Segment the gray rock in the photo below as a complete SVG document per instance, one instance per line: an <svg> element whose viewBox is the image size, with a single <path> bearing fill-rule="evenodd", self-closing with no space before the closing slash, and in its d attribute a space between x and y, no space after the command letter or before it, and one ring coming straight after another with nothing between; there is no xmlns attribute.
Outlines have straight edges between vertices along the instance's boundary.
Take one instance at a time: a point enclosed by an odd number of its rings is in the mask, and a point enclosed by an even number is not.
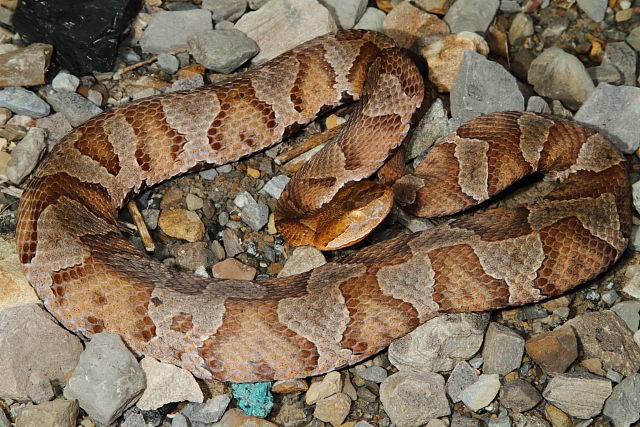
<svg viewBox="0 0 640 427"><path fill-rule="evenodd" d="M260 64L300 44L317 36L337 31L337 26L329 11L315 0L271 0L257 11L246 13L236 23L235 28L243 32L250 38L256 41L260 49L260 53L251 60L255 64Z"/></svg>
<svg viewBox="0 0 640 427"><path fill-rule="evenodd" d="M223 241L224 249L228 257L234 257L238 254L244 252L243 246L241 241L237 233L237 231L229 228L225 228L222 233L222 237Z"/></svg>
<svg viewBox="0 0 640 427"><path fill-rule="evenodd" d="M140 213L142 213L145 223L150 230L155 230L157 227L160 211L159 209L145 209Z"/></svg>
<svg viewBox="0 0 640 427"><path fill-rule="evenodd" d="M356 23L363 15L367 6L367 0L319 0L322 5L328 9L337 25L341 29L352 29Z"/></svg>
<svg viewBox="0 0 640 427"><path fill-rule="evenodd" d="M210 30L198 33L188 38L189 51L197 62L207 68L225 74L230 73L236 69L259 52L258 44L240 31L233 29L229 30Z"/></svg>
<svg viewBox="0 0 640 427"><path fill-rule="evenodd" d="M531 63L527 78L529 83L533 85L535 90L539 95L560 101L571 109L576 109L585 102L595 87L587 71L579 59L557 47L552 47L545 50L535 59Z"/></svg>
<svg viewBox="0 0 640 427"><path fill-rule="evenodd" d="M51 84L54 89L58 91L66 90L68 91L75 92L78 87L80 83L80 79L73 75L66 72L60 71L52 81Z"/></svg>
<svg viewBox="0 0 640 427"><path fill-rule="evenodd" d="M423 372L435 372L451 370L458 361L468 359L476 353L482 344L484 331L488 323L488 314L462 313L444 315L431 319L404 337L393 342L389 348L389 359L400 371Z"/></svg>
<svg viewBox="0 0 640 427"><path fill-rule="evenodd" d="M469 386L477 381L479 377L474 368L471 367L467 361L459 361L456 365L449 377L446 384L447 388L447 393L454 404L461 400L460 396L461 392Z"/></svg>
<svg viewBox="0 0 640 427"><path fill-rule="evenodd" d="M97 423L110 424L138 399L144 390L146 385L145 374L138 364L136 359L126 347L118 335L103 332L95 335L87 345L85 351L81 354L79 362L68 383L64 390L64 396L68 399L77 399L82 409Z"/></svg>
<svg viewBox="0 0 640 427"><path fill-rule="evenodd" d="M509 29L508 36L509 44L514 45L523 42L527 38L534 34L534 27L533 20L530 15L521 12L521 13L516 14Z"/></svg>
<svg viewBox="0 0 640 427"><path fill-rule="evenodd" d="M170 54L162 53L158 55L157 64L161 70L169 74L175 74L179 68L180 63L177 57Z"/></svg>
<svg viewBox="0 0 640 427"><path fill-rule="evenodd" d="M601 412L606 399L608 398L612 391L611 381L597 376L585 373L577 374L559 374L550 380L543 393L545 399L568 414L577 418L586 419L596 416Z"/></svg>
<svg viewBox="0 0 640 427"><path fill-rule="evenodd" d="M482 34L486 32L496 13L500 4L500 0L457 0L451 5L444 18L453 33L457 33L464 31L476 32Z"/></svg>
<svg viewBox="0 0 640 427"><path fill-rule="evenodd" d="M50 106L43 100L34 93L21 87L8 87L0 91L0 107L4 107L7 108L16 114L24 115L35 118L39 118L47 116L50 112Z"/></svg>
<svg viewBox="0 0 640 427"><path fill-rule="evenodd" d="M9 180L15 184L20 184L33 170L37 165L42 155L46 151L45 132L41 128L34 127L29 129L25 136L17 145L13 150L11 154L11 158L7 165L6 173Z"/></svg>
<svg viewBox="0 0 640 427"><path fill-rule="evenodd" d="M511 427L511 420L506 409L501 407L499 414L497 418L489 418L487 425L489 427Z"/></svg>
<svg viewBox="0 0 640 427"><path fill-rule="evenodd" d="M615 386L611 394L604 404L603 414L611 419L615 427L628 427L633 423L640 419L640 374L636 373L628 377Z"/></svg>
<svg viewBox="0 0 640 427"><path fill-rule="evenodd" d="M211 11L213 21L217 23L223 21L235 21L242 16L247 7L247 0L203 0L202 7Z"/></svg>
<svg viewBox="0 0 640 427"><path fill-rule="evenodd" d="M181 414L187 417L192 424L197 423L213 423L219 421L231 400L231 396L228 394L216 395L204 403L189 403L181 410Z"/></svg>
<svg viewBox="0 0 640 427"><path fill-rule="evenodd" d="M171 92L187 90L191 90L204 85L204 79L202 75L197 75L195 76L178 80L172 83L171 89L167 92Z"/></svg>
<svg viewBox="0 0 640 427"><path fill-rule="evenodd" d="M57 399L52 401L42 403L38 405L30 405L20 408L16 420L16 426L35 426L75 427L79 411L78 403L74 400Z"/></svg>
<svg viewBox="0 0 640 427"><path fill-rule="evenodd" d="M77 337L64 329L47 313L36 304L27 304L5 309L0 312L0 380L0 398L9 398L21 401L30 401L32 393L39 396L43 377L55 384L65 384L67 375L76 365L82 349L82 345Z"/></svg>
<svg viewBox="0 0 640 427"><path fill-rule="evenodd" d="M551 427L552 424L538 417L531 415L518 414L513 415L513 422L514 426L521 427ZM586 425L581 427L587 427Z"/></svg>
<svg viewBox="0 0 640 427"><path fill-rule="evenodd" d="M53 114L37 120L37 127L38 127L46 131L46 140L49 151L55 146L60 139L73 130L73 128L62 112Z"/></svg>
<svg viewBox="0 0 640 427"><path fill-rule="evenodd" d="M144 31L140 40L140 44L144 52L153 53L164 53L181 48L187 48L187 39L191 36L199 32L210 30L213 28L211 17L211 13L207 10L201 9L195 9L183 11L162 11L155 14Z"/></svg>
<svg viewBox="0 0 640 427"><path fill-rule="evenodd" d="M275 199L279 198L283 190L290 180L289 176L283 175L276 175L268 181L265 185L259 192L260 194L267 195Z"/></svg>
<svg viewBox="0 0 640 427"><path fill-rule="evenodd" d="M449 415L451 411L444 390L444 380L442 376L432 373L421 373L399 372L388 377L380 386L380 400L384 407L385 412L389 415L391 421L400 427L425 424L429 419Z"/></svg>
<svg viewBox="0 0 640 427"><path fill-rule="evenodd" d="M637 51L640 51L640 27L635 27L629 34L626 39L626 42Z"/></svg>
<svg viewBox="0 0 640 427"><path fill-rule="evenodd" d="M169 403L186 401L199 402L203 402L203 393L192 374L188 371L172 364L162 362L150 357L144 357L140 363L142 369L146 378L146 387L142 395L136 404L137 408L147 411L155 410Z"/></svg>
<svg viewBox="0 0 640 427"><path fill-rule="evenodd" d="M540 401L542 397L536 388L528 382L522 379L517 379L508 382L503 386L500 392L500 403L506 407L516 412L525 412L535 407Z"/></svg>
<svg viewBox="0 0 640 427"><path fill-rule="evenodd" d="M45 97L47 101L53 108L56 112L61 112L73 127L76 127L83 123L94 116L102 112L102 109L92 102L78 93L66 91L57 91L50 89L45 92Z"/></svg>
<svg viewBox="0 0 640 427"><path fill-rule="evenodd" d="M548 104L542 97L536 96L531 96L528 100L527 111L549 114L552 112Z"/></svg>
<svg viewBox="0 0 640 427"><path fill-rule="evenodd" d="M604 18L606 10L608 5L607 0L577 0L577 4L580 9L591 19L596 22L601 22Z"/></svg>
<svg viewBox="0 0 640 427"><path fill-rule="evenodd" d="M175 414L172 420L171 425L173 427L191 427L191 424L187 418L182 414L180 413L176 413L178 414Z"/></svg>
<svg viewBox="0 0 640 427"><path fill-rule="evenodd" d="M614 84L620 84L622 80L622 76L616 67L611 64L601 65L588 68L587 71L592 79L597 84L604 82Z"/></svg>
<svg viewBox="0 0 640 427"><path fill-rule="evenodd" d="M279 272L278 277L285 277L305 272L325 264L326 260L322 252L314 247L308 246L301 247L295 248L293 252L286 262L282 270Z"/></svg>
<svg viewBox="0 0 640 427"><path fill-rule="evenodd" d="M585 102L575 115L576 120L593 125L605 131L613 137L613 141L623 152L630 154L636 151L640 146L640 135L637 131L635 125L640 119L640 88L628 86L615 86L605 83L601 83Z"/></svg>
<svg viewBox="0 0 640 427"><path fill-rule="evenodd" d="M368 7L360 19L354 27L356 29L367 29L375 31L382 32L383 30L383 23L386 16L384 12L379 9L372 7Z"/></svg>
<svg viewBox="0 0 640 427"><path fill-rule="evenodd" d="M199 172L199 174L203 179L208 180L214 180L217 178L218 174L217 170L214 168L212 168Z"/></svg>
<svg viewBox="0 0 640 427"><path fill-rule="evenodd" d="M444 135L448 118L442 102L439 98L430 106L426 114L419 122L410 138L406 143L407 147L406 159L412 159L422 155L429 148L433 145L436 140Z"/></svg>
<svg viewBox="0 0 640 427"><path fill-rule="evenodd" d="M451 111L453 118L449 125L448 130L455 129L461 124L484 113L509 110L524 110L524 98L520 92L515 78L500 65L473 51L467 50L464 54L464 58L451 90Z"/></svg>
<svg viewBox="0 0 640 427"><path fill-rule="evenodd" d="M610 309L617 314L626 324L629 329L633 332L637 331L639 327L640 321L640 301L628 300L629 301L624 301L617 304Z"/></svg>
<svg viewBox="0 0 640 427"><path fill-rule="evenodd" d="M504 375L518 368L520 365L524 351L524 344L525 340L513 330L492 321L489 326L486 335L482 355L485 362L483 369L483 373L496 373L500 375Z"/></svg>
<svg viewBox="0 0 640 427"><path fill-rule="evenodd" d="M564 107L564 106L561 102L557 100L553 100L551 104L552 114L557 115L557 116L566 118L571 119L573 118L573 115L571 111Z"/></svg>
<svg viewBox="0 0 640 427"><path fill-rule="evenodd" d="M499 376L496 374L483 374L478 377L478 380L464 389L459 395L460 400L469 408L474 411L477 411L489 405L493 400L497 394L500 388Z"/></svg>
<svg viewBox="0 0 640 427"><path fill-rule="evenodd" d="M269 207L262 203L254 203L243 207L240 212L240 216L243 222L244 222L251 227L253 231L258 231L264 227L267 223L269 218Z"/></svg>
<svg viewBox="0 0 640 427"><path fill-rule="evenodd" d="M6 415L5 416L4 410L0 409L0 427L11 427L11 424L9 420Z"/></svg>
<svg viewBox="0 0 640 427"><path fill-rule="evenodd" d="M235 206L241 209L247 206L257 203L251 194L245 190L240 190L236 196L235 195L234 202L233 200Z"/></svg>
<svg viewBox="0 0 640 427"><path fill-rule="evenodd" d="M635 85L637 60L637 52L626 43L627 42L612 42L607 44L604 57L602 63L603 66L612 66L619 72L622 77L622 84L625 85L631 86Z"/></svg>
<svg viewBox="0 0 640 427"><path fill-rule="evenodd" d="M638 181L637 181L632 185L633 203L636 210L636 211L640 213L640 180Z"/></svg>
<svg viewBox="0 0 640 427"><path fill-rule="evenodd" d="M480 420L462 415L458 413L454 413L451 418L451 422L450 427L481 427L482 425Z"/></svg>
<svg viewBox="0 0 640 427"><path fill-rule="evenodd" d="M379 366L370 366L361 371L358 371L358 376L364 379L378 384L383 382L388 376L388 372L383 368Z"/></svg>
<svg viewBox="0 0 640 427"><path fill-rule="evenodd" d="M199 267L205 267L211 263L213 259L213 255L207 246L207 242L199 241L197 242L189 242L177 245L171 248L171 252L174 257L177 266L184 270L193 272Z"/></svg>
<svg viewBox="0 0 640 427"><path fill-rule="evenodd" d="M519 0L501 0L499 10L502 12L510 14L517 13L522 11L522 7Z"/></svg>
<svg viewBox="0 0 640 427"><path fill-rule="evenodd" d="M256 10L260 8L266 4L266 3L271 0L248 0L248 4L251 10Z"/></svg>

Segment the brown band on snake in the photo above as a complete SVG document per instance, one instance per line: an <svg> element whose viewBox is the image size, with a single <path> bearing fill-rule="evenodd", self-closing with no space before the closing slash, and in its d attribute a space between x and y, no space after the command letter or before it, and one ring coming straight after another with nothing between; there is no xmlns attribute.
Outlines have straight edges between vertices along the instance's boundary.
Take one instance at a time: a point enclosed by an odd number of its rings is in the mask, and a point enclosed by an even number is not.
<svg viewBox="0 0 640 427"><path fill-rule="evenodd" d="M401 175L392 188L397 201L411 211L425 215L446 215L480 203L526 175L538 172L560 181L558 187L537 204L508 210L491 210L368 247L312 271L287 278L252 281L206 279L168 268L138 251L118 233L117 210L140 189L204 166L224 164L278 142L288 131L316 119L317 115L349 98L362 99L339 138L295 176L279 204L279 217L298 234L310 234L325 247L344 243L354 227L347 219L365 218L378 211L392 192L376 184L358 183L379 168L407 134L415 110L423 101L423 83L413 63L382 34L357 30L317 38L253 70L212 86L144 99L94 117L66 136L36 170L20 201L16 244L28 278L47 308L68 328L87 338L101 331L118 332L133 351L186 367L198 377L241 382L311 376L361 361L439 313L494 309L533 302L566 291L608 269L626 248L631 225L631 197L624 158L605 137L591 129L552 117L520 112L495 113L475 119L438 143L414 173ZM341 217L333 213L317 218L305 218L305 209L318 210L337 193L346 204L356 205L356 213ZM376 195L360 206L350 198L369 189Z"/></svg>

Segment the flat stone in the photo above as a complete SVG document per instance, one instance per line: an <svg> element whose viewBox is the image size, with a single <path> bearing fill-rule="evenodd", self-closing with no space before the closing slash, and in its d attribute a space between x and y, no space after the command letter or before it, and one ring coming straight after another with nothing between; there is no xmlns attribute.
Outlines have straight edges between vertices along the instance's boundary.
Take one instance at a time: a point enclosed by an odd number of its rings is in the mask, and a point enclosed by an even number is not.
<svg viewBox="0 0 640 427"><path fill-rule="evenodd" d="M527 78L528 82L533 85L535 90L539 95L560 101L572 109L577 109L587 100L595 88L589 75L581 61L576 57L557 47L546 48L536 59L531 62Z"/></svg>
<svg viewBox="0 0 640 427"><path fill-rule="evenodd" d="M153 358L149 357L144 357L140 364L145 373L147 385L136 406L143 410L154 410L159 408L168 403L185 401L196 402L203 402L203 394L192 374L188 371L171 364L160 362Z"/></svg>
<svg viewBox="0 0 640 427"><path fill-rule="evenodd" d="M622 77L620 73L616 67L610 64L605 65L601 65L588 68L587 71L592 79L597 84L604 82L619 85L622 81Z"/></svg>
<svg viewBox="0 0 640 427"><path fill-rule="evenodd" d="M633 339L633 335L629 330L623 320L611 311L587 312L568 321L565 325L574 328L580 341L585 358L601 358L605 370L612 369L626 376L636 373L640 368L640 350Z"/></svg>
<svg viewBox="0 0 640 427"><path fill-rule="evenodd" d="M200 32L195 34L188 39L189 51L197 62L207 68L217 72L227 74L232 72L259 52L259 48L255 41L248 37L241 31L235 29L223 30L216 29Z"/></svg>
<svg viewBox="0 0 640 427"><path fill-rule="evenodd" d="M308 390L309 386L305 379L294 379L292 380L280 380L275 382L272 387L271 392L279 394L288 394L302 392Z"/></svg>
<svg viewBox="0 0 640 427"><path fill-rule="evenodd" d="M368 7L360 19L354 27L354 29L366 29L381 32L383 31L383 23L386 17L385 13L379 9L372 7Z"/></svg>
<svg viewBox="0 0 640 427"><path fill-rule="evenodd" d="M611 42L607 44L604 57L602 61L602 66L612 66L617 70L622 78L621 80L621 84L634 87L636 79L637 57L637 52L625 42L621 42Z"/></svg>
<svg viewBox="0 0 640 427"><path fill-rule="evenodd" d="M205 229L204 225L196 213L185 209L165 209L161 211L158 223L159 226L167 235L192 242L199 241L204 237Z"/></svg>
<svg viewBox="0 0 640 427"><path fill-rule="evenodd" d="M337 393L322 399L316 402L314 413L314 417L322 421L331 423L334 426L340 426L343 422L349 413L351 403L351 399L345 393Z"/></svg>
<svg viewBox="0 0 640 427"><path fill-rule="evenodd" d="M157 64L161 70L169 74L173 74L177 72L180 66L180 62L176 56L170 54L164 53L158 54Z"/></svg>
<svg viewBox="0 0 640 427"><path fill-rule="evenodd" d="M482 355L484 362L483 373L490 374L496 373L500 375L504 375L516 369L520 366L524 349L524 339L513 330L492 321L487 330Z"/></svg>
<svg viewBox="0 0 640 427"><path fill-rule="evenodd" d="M594 417L600 413L606 400L612 392L611 381L600 377L585 373L577 374L559 374L551 379L542 394L546 400L559 408L571 416L582 419L586 419Z"/></svg>
<svg viewBox="0 0 640 427"><path fill-rule="evenodd" d="M98 114L102 112L101 108L91 101L78 93L66 91L56 91L51 89L45 92L45 97L47 101L53 108L56 112L61 112L73 127L76 127Z"/></svg>
<svg viewBox="0 0 640 427"><path fill-rule="evenodd" d="M388 374L387 370L379 366L370 366L357 373L362 379L376 383L381 383L387 378Z"/></svg>
<svg viewBox="0 0 640 427"><path fill-rule="evenodd" d="M0 91L0 107L5 107L12 111L14 114L24 115L35 118L40 118L49 115L50 110L50 106L43 100L34 93L20 87L9 87Z"/></svg>
<svg viewBox="0 0 640 427"><path fill-rule="evenodd" d="M21 141L16 145L11 154L11 158L7 165L6 174L8 179L15 184L19 184L32 172L39 162L46 149L45 132L41 129L36 127L32 127Z"/></svg>
<svg viewBox="0 0 640 427"><path fill-rule="evenodd" d="M527 107L527 111L549 114L552 112L548 104L542 97L536 96L531 96L528 100Z"/></svg>
<svg viewBox="0 0 640 427"><path fill-rule="evenodd" d="M497 394L500 388L499 376L496 374L483 374L478 377L479 379L464 389L459 395L460 400L469 408L474 411L477 411L489 405L493 400Z"/></svg>
<svg viewBox="0 0 640 427"><path fill-rule="evenodd" d="M0 238L0 312L11 307L15 307L31 303L39 303L39 300L33 289L26 279L22 265L16 251L16 246L14 241L7 238Z"/></svg>
<svg viewBox="0 0 640 427"><path fill-rule="evenodd" d="M468 362L464 361L460 361L456 365L449 377L446 384L447 388L447 392L453 403L461 402L460 394L466 388L477 381L479 376L474 368L470 366Z"/></svg>
<svg viewBox="0 0 640 427"><path fill-rule="evenodd" d="M313 382L309 387L305 395L305 402L309 405L313 404L322 399L341 392L343 384L341 376L339 372L334 371L325 375L321 381Z"/></svg>
<svg viewBox="0 0 640 427"><path fill-rule="evenodd" d="M285 264L282 270L278 273L278 277L285 277L305 272L325 264L326 260L322 252L314 247L308 246L296 247L293 252Z"/></svg>
<svg viewBox="0 0 640 427"><path fill-rule="evenodd" d="M187 209L191 211L195 211L199 209L203 209L204 203L203 199L193 194L187 194L185 198L185 202L187 206Z"/></svg>
<svg viewBox="0 0 640 427"><path fill-rule="evenodd" d="M638 330L640 322L640 301L624 301L617 304L610 309L617 314L625 323L631 332L635 332Z"/></svg>
<svg viewBox="0 0 640 427"><path fill-rule="evenodd" d="M45 83L45 77L50 61L53 49L52 45L46 44L36 43L24 48L5 53L0 55L0 87L19 86L19 87L41 85Z"/></svg>
<svg viewBox="0 0 640 427"><path fill-rule="evenodd" d="M258 10L244 14L235 24L235 28L243 32L257 43L261 52L251 60L255 64L260 64L302 43L315 37L337 31L337 26L329 11L315 0L271 0Z"/></svg>
<svg viewBox="0 0 640 427"><path fill-rule="evenodd" d="M449 415L451 411L446 397L444 388L445 384L442 376L434 373L422 373L398 372L388 377L380 386L380 400L384 406L384 410L389 416L392 422L400 426L412 426L424 424L431 419Z"/></svg>
<svg viewBox="0 0 640 427"><path fill-rule="evenodd" d="M234 258L227 258L227 259L217 263L212 266L212 271L213 277L224 279L247 280L252 280L256 274L256 269L253 267L242 263Z"/></svg>
<svg viewBox="0 0 640 427"><path fill-rule="evenodd" d="M222 238L225 252L228 257L233 257L240 253L245 252L240 238L238 235L237 231L229 228L225 228L222 233Z"/></svg>
<svg viewBox="0 0 640 427"><path fill-rule="evenodd" d="M194 272L196 270L200 267L206 267L213 261L213 255L206 242L199 241L197 242L191 242L177 245L171 248L171 253L175 256L177 266L186 271Z"/></svg>
<svg viewBox="0 0 640 427"><path fill-rule="evenodd" d="M145 52L157 54L188 47L187 42L188 38L200 32L214 29L210 11L203 9L193 9L182 11L162 11L155 14L144 31L140 41L141 48Z"/></svg>
<svg viewBox="0 0 640 427"><path fill-rule="evenodd" d="M573 427L573 421L571 417L555 406L548 403L545 407L545 414L546 418L550 421L553 427Z"/></svg>
<svg viewBox="0 0 640 427"><path fill-rule="evenodd" d="M640 137L633 124L636 120L640 120L640 88L627 86L616 86L601 82L574 116L576 120L598 127L614 137L613 141L624 153L631 154L640 147Z"/></svg>
<svg viewBox="0 0 640 427"><path fill-rule="evenodd" d="M196 423L213 423L219 421L222 417L228 406L231 400L231 394L224 394L215 396L203 403L188 403L180 412L187 417L192 424L199 425ZM197 387L194 380L194 384Z"/></svg>
<svg viewBox="0 0 640 427"><path fill-rule="evenodd" d="M637 51L640 51L640 27L636 27L629 33L626 39L626 42Z"/></svg>
<svg viewBox="0 0 640 427"><path fill-rule="evenodd" d="M401 371L418 372L435 372L451 370L458 361L467 359L476 354L483 342L484 331L488 323L488 318L487 314L467 313L447 314L431 319L404 337L393 342L389 348L389 361Z"/></svg>
<svg viewBox="0 0 640 427"><path fill-rule="evenodd" d="M554 373L562 373L575 361L578 355L578 349L576 336L572 328L561 327L552 331L544 332L528 340L525 344L526 351L536 363L542 367L545 372Z"/></svg>
<svg viewBox="0 0 640 427"><path fill-rule="evenodd" d="M36 405L30 405L20 408L16 420L16 426L39 426L44 427L48 426L57 427L75 427L77 418L79 413L79 409L78 402L74 400L66 400L62 398L46 402Z"/></svg>
<svg viewBox="0 0 640 427"><path fill-rule="evenodd" d="M51 83L52 87L57 91L67 90L68 91L75 92L78 87L80 83L80 79L72 74L62 71L61 70L54 78Z"/></svg>
<svg viewBox="0 0 640 427"><path fill-rule="evenodd" d="M81 408L96 422L104 424L110 424L138 400L146 385L145 374L138 364L136 359L126 347L117 334L103 332L94 335L80 356L79 361L64 390L64 397L68 399L77 399Z"/></svg>
<svg viewBox="0 0 640 427"><path fill-rule="evenodd" d="M26 304L18 306L7 308L0 312L0 373L0 398L9 398L20 401L29 401L34 393L39 394L41 389L41 379L45 378L54 384L66 384L68 374L76 365L82 351L82 345L77 337L64 329L47 313L36 304Z"/></svg>
<svg viewBox="0 0 640 427"><path fill-rule="evenodd" d="M38 118L36 126L46 131L46 140L49 151L60 141L60 139L73 130L73 128L63 113L55 113L46 117Z"/></svg>
<svg viewBox="0 0 640 427"><path fill-rule="evenodd" d="M535 407L540 401L542 397L536 388L528 382L522 379L516 379L505 384L500 391L500 404L516 412L525 412Z"/></svg>
<svg viewBox="0 0 640 427"><path fill-rule="evenodd" d="M611 394L604 404L603 414L611 419L615 427L627 427L636 422L640 417L640 374L636 373L626 378L621 382L615 386Z"/></svg>
<svg viewBox="0 0 640 427"><path fill-rule="evenodd" d="M596 22L601 22L604 18L605 14L608 4L607 0L577 0L577 4L580 9L592 20Z"/></svg>
<svg viewBox="0 0 640 427"><path fill-rule="evenodd" d="M328 9L337 25L339 29L351 29L362 16L366 10L367 0L320 0L321 4Z"/></svg>
<svg viewBox="0 0 640 427"><path fill-rule="evenodd" d="M253 231L258 231L262 229L267 223L269 218L269 207L262 203L253 203L245 206L241 209L240 216L243 222L250 226Z"/></svg>
<svg viewBox="0 0 640 427"><path fill-rule="evenodd" d="M277 425L266 420L244 414L241 409L233 408L226 412L220 421L212 426L219 427L277 427Z"/></svg>
<svg viewBox="0 0 640 427"><path fill-rule="evenodd" d="M214 22L231 21L236 21L245 11L247 7L247 0L204 0L202 3L202 7L211 11L212 18Z"/></svg>
<svg viewBox="0 0 640 427"><path fill-rule="evenodd" d="M276 175L269 180L259 192L260 194L267 195L275 199L279 198L283 190L290 180L289 176L283 175Z"/></svg>
<svg viewBox="0 0 640 427"><path fill-rule="evenodd" d="M423 11L410 3L405 1L393 8L386 17L383 24L384 33L392 38L400 47L407 48L412 48L420 37L432 34L449 34L449 29L446 23L435 15Z"/></svg>
<svg viewBox="0 0 640 427"><path fill-rule="evenodd" d="M482 34L486 32L496 13L500 4L499 0L458 0L451 5L444 18L453 33L457 33L463 31L467 31L476 32Z"/></svg>

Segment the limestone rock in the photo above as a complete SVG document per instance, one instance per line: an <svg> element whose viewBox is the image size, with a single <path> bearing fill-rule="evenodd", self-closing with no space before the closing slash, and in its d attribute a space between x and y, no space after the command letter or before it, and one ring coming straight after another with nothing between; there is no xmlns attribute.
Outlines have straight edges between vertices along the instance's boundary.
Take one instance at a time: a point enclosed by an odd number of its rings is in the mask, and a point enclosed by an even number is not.
<svg viewBox="0 0 640 427"><path fill-rule="evenodd" d="M30 86L41 85L45 83L45 75L48 68L53 50L52 46L48 44L35 43L24 48L5 53L0 55L0 87L19 86Z"/></svg>
<svg viewBox="0 0 640 427"><path fill-rule="evenodd" d="M577 418L586 419L596 416L600 413L606 400L612 392L611 381L589 374L582 373L578 374L559 374L550 380L543 393L545 399L565 412Z"/></svg>
<svg viewBox="0 0 640 427"><path fill-rule="evenodd" d="M203 402L203 395L201 390L196 381L190 372L171 364L160 362L153 358L149 357L145 357L140 364L145 373L147 386L137 403L138 408L145 410L152 410L157 409L168 403L185 401L198 402Z"/></svg>

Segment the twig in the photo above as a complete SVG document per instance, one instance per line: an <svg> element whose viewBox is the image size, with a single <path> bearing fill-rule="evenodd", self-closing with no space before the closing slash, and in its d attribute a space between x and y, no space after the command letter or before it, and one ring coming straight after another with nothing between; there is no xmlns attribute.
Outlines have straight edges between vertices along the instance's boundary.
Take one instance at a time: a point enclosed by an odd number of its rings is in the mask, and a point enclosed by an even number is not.
<svg viewBox="0 0 640 427"><path fill-rule="evenodd" d="M275 159L275 164L281 165L302 154L322 144L336 136L344 126L344 123L343 123L311 137L295 147L279 155Z"/></svg>
<svg viewBox="0 0 640 427"><path fill-rule="evenodd" d="M146 251L148 252L152 252L156 249L153 241L150 235L141 213L140 212L136 203L133 200L127 203L127 207L130 213L137 228Z"/></svg>
<svg viewBox="0 0 640 427"><path fill-rule="evenodd" d="M148 59L126 67L116 72L118 76L120 76L128 72L149 64L154 62L158 60L158 56L154 56ZM187 52L187 48L180 48L172 51L168 52L168 54L176 54L180 53Z"/></svg>

